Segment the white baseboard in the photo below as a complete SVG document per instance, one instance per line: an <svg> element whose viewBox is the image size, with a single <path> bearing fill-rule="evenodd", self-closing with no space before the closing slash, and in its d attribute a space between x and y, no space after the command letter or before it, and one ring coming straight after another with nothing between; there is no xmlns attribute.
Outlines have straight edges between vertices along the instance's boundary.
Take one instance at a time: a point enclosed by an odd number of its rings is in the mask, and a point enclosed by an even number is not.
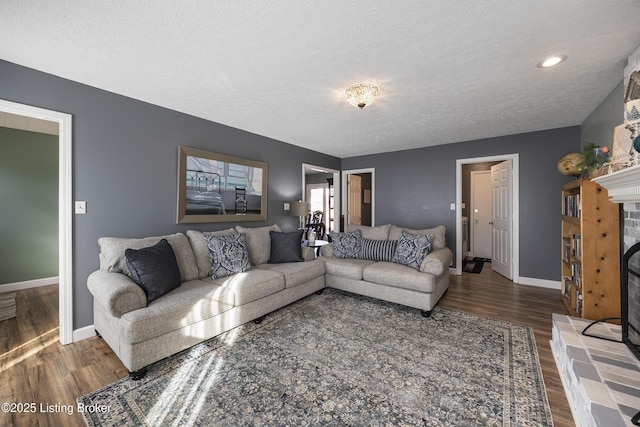
<svg viewBox="0 0 640 427"><path fill-rule="evenodd" d="M520 277L517 283L520 284L548 288L560 290L561 288L561 282L552 280L533 278L524 277Z"/></svg>
<svg viewBox="0 0 640 427"><path fill-rule="evenodd" d="M0 284L0 292L4 292L17 291L31 288L51 285L59 283L59 277L55 277L45 278L26 281L4 284Z"/></svg>
<svg viewBox="0 0 640 427"><path fill-rule="evenodd" d="M73 331L72 342L75 342L83 340L92 337L96 335L94 327L94 325L93 324Z"/></svg>

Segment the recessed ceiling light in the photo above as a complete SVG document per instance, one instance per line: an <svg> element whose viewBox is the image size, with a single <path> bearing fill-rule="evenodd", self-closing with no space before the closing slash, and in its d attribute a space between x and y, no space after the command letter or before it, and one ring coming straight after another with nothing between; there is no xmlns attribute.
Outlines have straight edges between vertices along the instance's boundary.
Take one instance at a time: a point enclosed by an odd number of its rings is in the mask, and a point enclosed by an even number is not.
<svg viewBox="0 0 640 427"><path fill-rule="evenodd" d="M559 64L563 62L567 59L567 55L562 55L558 56L553 56L548 58L542 62L538 64L537 65L538 68L548 68Z"/></svg>

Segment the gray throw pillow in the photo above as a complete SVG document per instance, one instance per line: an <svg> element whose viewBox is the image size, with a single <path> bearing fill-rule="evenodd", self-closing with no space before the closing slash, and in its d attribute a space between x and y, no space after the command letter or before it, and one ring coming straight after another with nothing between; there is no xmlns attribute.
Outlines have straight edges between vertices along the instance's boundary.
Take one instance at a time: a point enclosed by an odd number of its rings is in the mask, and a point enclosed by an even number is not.
<svg viewBox="0 0 640 427"><path fill-rule="evenodd" d="M173 249L166 239L162 239L155 245L140 249L125 249L126 263L131 279L143 289L147 297L147 304L176 288L180 285L181 278L179 269Z"/></svg>
<svg viewBox="0 0 640 427"><path fill-rule="evenodd" d="M204 235L211 256L212 278L216 279L251 270L246 244L246 235L242 233L225 236Z"/></svg>
<svg viewBox="0 0 640 427"><path fill-rule="evenodd" d="M283 232L270 231L271 247L270 258L268 262L272 264L277 263L300 262L304 261L302 254L302 250L301 241L304 230L301 229L296 231L287 233Z"/></svg>
<svg viewBox="0 0 640 427"><path fill-rule="evenodd" d="M338 233L333 232L329 234L332 240L332 245L335 258L351 258L355 259L360 256L361 248L361 242L362 238L360 229L352 232Z"/></svg>
<svg viewBox="0 0 640 427"><path fill-rule="evenodd" d="M411 267L419 271L422 262L430 252L431 248L431 243L433 239L432 235L411 234L403 230L398 241L397 247L392 260L393 262Z"/></svg>

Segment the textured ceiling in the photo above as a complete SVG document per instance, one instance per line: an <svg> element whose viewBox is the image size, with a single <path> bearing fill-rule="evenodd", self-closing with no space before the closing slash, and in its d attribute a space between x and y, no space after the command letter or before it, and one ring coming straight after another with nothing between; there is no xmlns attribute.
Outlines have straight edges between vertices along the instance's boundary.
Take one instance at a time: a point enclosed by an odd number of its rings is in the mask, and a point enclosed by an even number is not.
<svg viewBox="0 0 640 427"><path fill-rule="evenodd" d="M621 80L626 59L640 44L640 0L485 0L481 1L417 0L321 1L270 0L264 2L152 0L75 1L71 0L1 0L0 5L0 58L65 78L307 148L342 157L420 147L581 124ZM348 85L365 81L379 84L382 96L362 111L345 102L343 92ZM536 64L551 54L568 54L568 60L552 70L536 68Z"/></svg>

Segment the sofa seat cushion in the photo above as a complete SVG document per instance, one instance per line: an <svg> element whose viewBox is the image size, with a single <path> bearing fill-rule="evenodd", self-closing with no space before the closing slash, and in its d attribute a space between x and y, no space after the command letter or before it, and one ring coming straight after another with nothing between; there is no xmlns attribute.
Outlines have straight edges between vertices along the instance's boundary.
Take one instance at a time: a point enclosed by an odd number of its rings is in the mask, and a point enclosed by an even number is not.
<svg viewBox="0 0 640 427"><path fill-rule="evenodd" d="M212 280L194 280L183 283L177 288L157 299L143 309L136 310L122 315L122 328L121 335L123 340L129 344L139 343L185 327L213 317L233 308L235 296L233 290L213 284Z"/></svg>
<svg viewBox="0 0 640 427"><path fill-rule="evenodd" d="M363 270L368 266L375 263L375 261L355 259L320 258L324 260L326 274L334 275L335 276L357 280L363 280Z"/></svg>
<svg viewBox="0 0 640 427"><path fill-rule="evenodd" d="M324 275L325 271L325 265L323 261L319 260L288 263L266 264L258 265L255 269L259 269L278 272L284 275L286 288L291 288L305 283L311 280Z"/></svg>
<svg viewBox="0 0 640 427"><path fill-rule="evenodd" d="M413 268L395 263L383 262L379 262L366 266L363 272L363 280L370 282L405 289L428 293L435 291L435 277L430 274L420 272Z"/></svg>
<svg viewBox="0 0 640 427"><path fill-rule="evenodd" d="M270 271L259 269L252 270L213 280L212 283L231 290L235 293L235 306L243 305L278 292L285 288L285 280L283 274L275 271Z"/></svg>

